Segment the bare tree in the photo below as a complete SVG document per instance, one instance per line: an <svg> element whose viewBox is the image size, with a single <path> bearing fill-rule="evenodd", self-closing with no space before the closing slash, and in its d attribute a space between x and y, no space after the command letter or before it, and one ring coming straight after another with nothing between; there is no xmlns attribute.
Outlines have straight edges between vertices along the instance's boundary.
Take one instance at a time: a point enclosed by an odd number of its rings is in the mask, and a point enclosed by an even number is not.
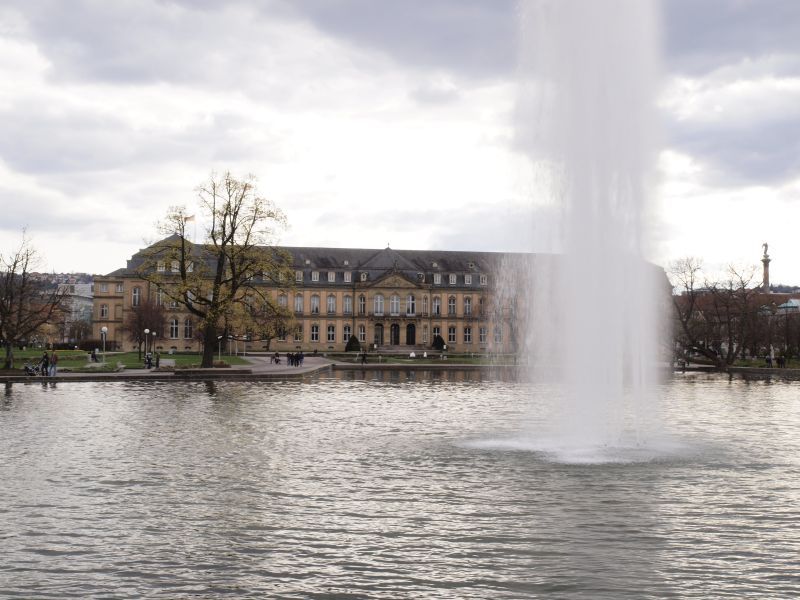
<svg viewBox="0 0 800 600"><path fill-rule="evenodd" d="M205 244L194 244L187 238L187 223L194 218L184 207L172 207L161 230L170 237L155 246L139 271L142 277L155 283L168 298L177 302L198 319L203 341L202 367L212 367L219 332L232 317L235 307L253 298L263 303L269 300L268 289L277 285L284 286L291 280L289 255L272 245L273 228L285 226L284 214L256 191L255 178L236 179L229 172L220 177L213 175L197 189L201 209L209 224Z"/></svg>
<svg viewBox="0 0 800 600"><path fill-rule="evenodd" d="M152 299L148 298L143 301L140 305L131 309L127 314L123 325L122 330L128 333L128 339L137 345L139 357L141 361L142 349L142 345L152 333L144 334L145 330L152 332L160 333L163 337L166 325L166 312L164 307Z"/></svg>
<svg viewBox="0 0 800 600"><path fill-rule="evenodd" d="M65 290L59 290L57 286L49 286L42 280L34 276L34 270L38 264L38 255L23 231L22 239L18 248L7 255L0 254L0 337L5 348L4 368L12 369L14 364L13 347L25 341L47 323L52 321L60 310L65 297Z"/></svg>

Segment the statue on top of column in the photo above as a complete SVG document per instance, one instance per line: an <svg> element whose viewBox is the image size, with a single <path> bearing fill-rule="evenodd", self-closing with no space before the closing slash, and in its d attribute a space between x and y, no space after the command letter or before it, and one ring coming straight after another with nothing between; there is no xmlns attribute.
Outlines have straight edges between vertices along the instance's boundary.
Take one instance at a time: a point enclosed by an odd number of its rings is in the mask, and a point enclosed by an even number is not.
<svg viewBox="0 0 800 600"><path fill-rule="evenodd" d="M764 258L768 257L768 242L767 244L766 242L762 244L764 252Z"/></svg>

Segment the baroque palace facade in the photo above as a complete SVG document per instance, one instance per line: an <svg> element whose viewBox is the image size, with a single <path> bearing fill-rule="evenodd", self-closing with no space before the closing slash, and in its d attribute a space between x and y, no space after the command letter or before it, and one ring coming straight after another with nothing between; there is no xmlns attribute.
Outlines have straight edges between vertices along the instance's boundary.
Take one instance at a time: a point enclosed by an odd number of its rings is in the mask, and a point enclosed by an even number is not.
<svg viewBox="0 0 800 600"><path fill-rule="evenodd" d="M505 257L516 256L502 253L455 251L349 249L302 247L281 247L290 257L294 280L282 286L263 283L277 305L288 308L294 319L285 332L270 340L269 351L344 351L350 336L355 335L363 348L371 351L400 352L420 351L432 348L435 336L441 336L449 352L463 353L512 352L514 344L509 308L499 308L493 300L497 277ZM93 336L100 340L102 327L107 327L107 343L110 348L129 350L138 348L123 328L127 313L148 298L159 298L156 284L143 279L139 273L149 249L143 249L130 259L126 267L94 279ZM177 303L166 303L166 332L156 332L154 347L160 351L199 351L198 326L193 317ZM238 346L249 352L267 350L267 341L247 338L240 332Z"/></svg>

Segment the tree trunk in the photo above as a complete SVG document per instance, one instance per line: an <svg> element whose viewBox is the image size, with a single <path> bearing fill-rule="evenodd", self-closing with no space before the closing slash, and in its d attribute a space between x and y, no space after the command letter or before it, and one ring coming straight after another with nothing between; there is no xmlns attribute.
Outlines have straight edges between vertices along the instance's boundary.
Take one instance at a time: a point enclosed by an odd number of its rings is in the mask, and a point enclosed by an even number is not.
<svg viewBox="0 0 800 600"><path fill-rule="evenodd" d="M5 346L5 350L4 369L13 369L14 360L13 353L13 345L10 341L6 341Z"/></svg>
<svg viewBox="0 0 800 600"><path fill-rule="evenodd" d="M217 330L215 324L209 323L204 326L203 333L203 341L204 341L201 365L202 368L209 368L213 367L214 359L214 355L218 344L221 343L217 338Z"/></svg>

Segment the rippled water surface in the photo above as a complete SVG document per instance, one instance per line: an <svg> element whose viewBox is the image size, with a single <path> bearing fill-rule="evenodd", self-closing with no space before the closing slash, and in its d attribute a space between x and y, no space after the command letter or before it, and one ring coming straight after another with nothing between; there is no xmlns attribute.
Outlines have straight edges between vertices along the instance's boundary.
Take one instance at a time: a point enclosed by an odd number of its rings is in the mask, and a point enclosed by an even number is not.
<svg viewBox="0 0 800 600"><path fill-rule="evenodd" d="M386 380L324 379L309 383L64 383L7 386L0 407L0 596L31 598L141 597L412 598L620 598L800 597L800 383L752 382L704 376L673 380L661 390L666 436L645 444L648 451L621 461L562 462L538 447L528 427L544 409L548 390L515 383L470 380L469 376L433 379L386 374Z"/></svg>

